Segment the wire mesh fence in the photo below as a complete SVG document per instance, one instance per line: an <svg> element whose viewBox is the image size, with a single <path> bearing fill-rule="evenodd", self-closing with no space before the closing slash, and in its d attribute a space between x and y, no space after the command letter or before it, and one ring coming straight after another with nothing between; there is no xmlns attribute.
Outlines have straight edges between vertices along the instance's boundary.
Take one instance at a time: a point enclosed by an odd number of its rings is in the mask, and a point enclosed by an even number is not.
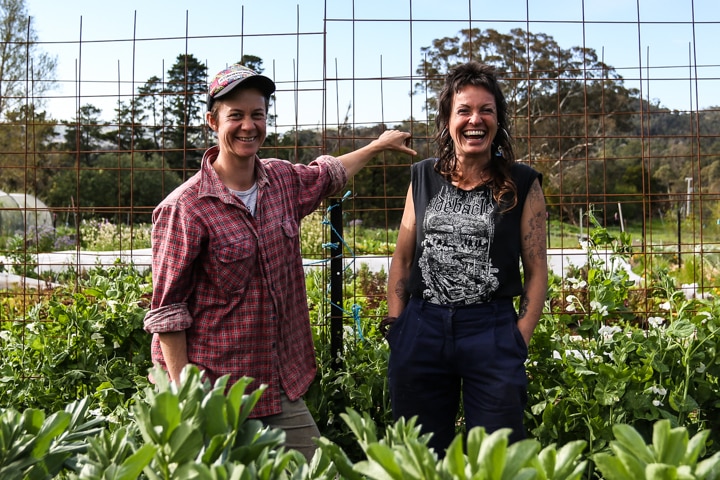
<svg viewBox="0 0 720 480"><path fill-rule="evenodd" d="M59 11L5 13L4 29L13 34L3 47L2 98L0 105L0 241L5 287L26 292L54 284L63 265L79 271L118 258L147 267L150 213L160 200L197 171L204 150L216 142L204 121L208 77L228 64L241 61L271 77L279 87L271 103L268 136L260 155L306 163L321 154L339 154L361 146L389 126L411 131L418 157L386 154L377 158L349 183L344 203L346 253L356 274L364 262L374 271L387 271L409 181L409 165L434 154L434 107L442 77L451 65L474 58L497 67L512 111L512 128L519 159L541 171L548 209L548 244L552 270L558 276L582 275L593 218L613 235L630 237L626 260L642 300L647 279L660 270L673 272L692 296L716 293L720 260L720 157L720 63L714 50L720 11L711 0L663 3L647 0L624 6L598 2L513 0L494 7L474 0L448 0L439 8L423 2L387 2L340 0L291 5L280 1L230 6L210 19L180 7L166 7L163 19L150 18L146 10L119 9L99 20L81 14L58 34L41 29L43 19ZM322 212L304 221L303 230L312 234L302 247L308 263L329 258ZM382 310L382 289L357 291L372 318ZM640 320L652 315L655 305L639 299L630 307ZM559 300L548 308L561 313L567 306ZM115 24L132 34L116 35Z"/></svg>

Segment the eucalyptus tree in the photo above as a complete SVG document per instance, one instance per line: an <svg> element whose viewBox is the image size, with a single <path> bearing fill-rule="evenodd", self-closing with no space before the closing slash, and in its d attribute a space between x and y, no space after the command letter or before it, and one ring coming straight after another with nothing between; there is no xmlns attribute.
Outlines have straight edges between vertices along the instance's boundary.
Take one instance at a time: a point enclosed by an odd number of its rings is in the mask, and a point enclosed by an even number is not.
<svg viewBox="0 0 720 480"><path fill-rule="evenodd" d="M0 0L0 117L7 118L8 112L17 110L28 102L33 102L37 107L41 105L45 94L55 86L56 58L45 52L39 46L37 34L32 23L32 17L28 15L27 9L24 0Z"/></svg>
<svg viewBox="0 0 720 480"><path fill-rule="evenodd" d="M574 46L565 49L548 34L533 33L517 28L506 34L490 29L462 29L457 35L434 39L431 45L422 48L423 57L415 72L423 79L415 84L415 93L423 93L428 97L427 108L435 111L435 98L441 89L445 73L453 66L471 59L492 65L497 69L508 102L519 159L532 164L545 174L545 188L551 210L554 203L562 207L570 218L574 218L573 205L588 203L588 192L582 182L563 182L563 175L570 171L583 170L585 178L589 176L588 161L602 154L605 138L622 135L632 138L638 135L638 91L625 87L623 77L611 66L605 63L592 48Z"/></svg>
<svg viewBox="0 0 720 480"><path fill-rule="evenodd" d="M46 93L55 86L56 59L41 49L36 32L24 0L0 0L0 171L0 189L11 192L27 192L41 195L47 181L46 166L54 160L52 156L47 155L48 145L53 141L53 129L55 123L43 109Z"/></svg>

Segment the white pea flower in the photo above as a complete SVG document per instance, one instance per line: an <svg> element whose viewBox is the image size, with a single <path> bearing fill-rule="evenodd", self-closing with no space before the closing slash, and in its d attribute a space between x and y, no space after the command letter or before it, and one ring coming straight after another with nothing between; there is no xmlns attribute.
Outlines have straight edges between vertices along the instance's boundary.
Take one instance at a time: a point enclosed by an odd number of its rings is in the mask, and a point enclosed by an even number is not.
<svg viewBox="0 0 720 480"><path fill-rule="evenodd" d="M2 330L4 331L0 331L0 339L7 341L9 341L11 337L11 335L9 331Z"/></svg>
<svg viewBox="0 0 720 480"><path fill-rule="evenodd" d="M650 387L650 391L654 394L660 395L662 396L666 395L667 391L665 388L661 387L657 387L653 386L654 387Z"/></svg>
<svg viewBox="0 0 720 480"><path fill-rule="evenodd" d="M652 402L654 406L659 407L663 406L663 402L662 402L659 400L653 400Z"/></svg>
<svg viewBox="0 0 720 480"><path fill-rule="evenodd" d="M648 317L648 323L654 328L660 328L663 324L665 320L664 318L660 317Z"/></svg>
<svg viewBox="0 0 720 480"><path fill-rule="evenodd" d="M36 334L38 333L37 324L34 322L30 322L25 325L25 329L31 332L32 333Z"/></svg>
<svg viewBox="0 0 720 480"><path fill-rule="evenodd" d="M705 364L701 362L699 366L696 368L696 372L700 374L704 373L706 369L707 368Z"/></svg>
<svg viewBox="0 0 720 480"><path fill-rule="evenodd" d="M617 326L602 326L598 331L599 334L604 337L613 337L615 333L620 332L621 328Z"/></svg>
<svg viewBox="0 0 720 480"><path fill-rule="evenodd" d="M591 310L596 311L602 315L603 317L608 315L608 313L607 306L595 300L594 300L590 302L590 304Z"/></svg>
<svg viewBox="0 0 720 480"><path fill-rule="evenodd" d="M581 360L585 358L584 357L583 353L578 350L572 349L573 350L568 350L567 353L568 353L576 358ZM590 359L591 358L594 356L591 352L589 355Z"/></svg>
<svg viewBox="0 0 720 480"><path fill-rule="evenodd" d="M578 298L574 295L570 295L566 296L565 300L567 303L566 307L565 307L567 311L574 312L576 311L576 308L575 303L578 302Z"/></svg>
<svg viewBox="0 0 720 480"><path fill-rule="evenodd" d="M115 341L113 343L113 348L116 349L120 348L121 344L120 346L119 342Z"/></svg>
<svg viewBox="0 0 720 480"><path fill-rule="evenodd" d="M104 338L101 333L96 332L92 334L90 338L95 341L97 345L101 347L104 346Z"/></svg>
<svg viewBox="0 0 720 480"><path fill-rule="evenodd" d="M583 359L583 354L578 350L572 349L566 350L566 352L567 356L572 356L578 359ZM562 355L557 351L553 351L553 358L558 360L562 359Z"/></svg>
<svg viewBox="0 0 720 480"><path fill-rule="evenodd" d="M668 301L659 305L659 307L660 309L668 311L671 310L671 305L669 301Z"/></svg>

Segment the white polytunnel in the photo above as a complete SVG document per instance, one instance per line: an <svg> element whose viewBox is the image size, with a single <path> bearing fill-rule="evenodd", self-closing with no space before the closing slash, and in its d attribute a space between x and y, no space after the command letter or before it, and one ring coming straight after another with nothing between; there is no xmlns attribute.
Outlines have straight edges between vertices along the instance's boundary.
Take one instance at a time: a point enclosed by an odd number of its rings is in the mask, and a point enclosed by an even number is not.
<svg viewBox="0 0 720 480"><path fill-rule="evenodd" d="M52 213L45 203L40 200L34 195L26 193L7 193L0 190L0 236L9 236L17 234L24 234L35 229L52 228L53 224Z"/></svg>

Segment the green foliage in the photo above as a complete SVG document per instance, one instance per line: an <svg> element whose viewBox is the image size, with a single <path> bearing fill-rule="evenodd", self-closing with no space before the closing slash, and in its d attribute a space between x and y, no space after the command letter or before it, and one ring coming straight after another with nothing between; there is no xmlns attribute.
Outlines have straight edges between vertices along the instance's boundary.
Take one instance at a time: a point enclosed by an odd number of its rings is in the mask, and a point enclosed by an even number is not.
<svg viewBox="0 0 720 480"><path fill-rule="evenodd" d="M591 455L608 450L616 423L632 425L645 439L651 438L653 423L665 418L675 427L683 427L692 433L708 430L707 447L711 452L720 450L720 355L720 305L716 300L688 299L668 275L657 275L645 289L654 296L644 299L646 309L628 308L635 286L623 275L601 262L589 261L589 267L576 278L569 276L552 287L556 313L544 315L533 336L527 368L530 379L527 423L532 435L543 444L563 443L582 438L587 440ZM598 226L591 237L591 249L611 247L608 263L627 256L626 241L611 236ZM656 312L644 317L637 316L640 311Z"/></svg>
<svg viewBox="0 0 720 480"><path fill-rule="evenodd" d="M245 392L252 379L244 378L231 386L226 385L228 377L220 378L213 387L202 380L202 373L193 365L183 370L181 387L171 382L165 372L156 368L151 372L157 382L156 386L136 394L132 415L125 417L124 424L114 429L108 429L104 419L89 417L89 399L69 405L67 409L47 417L42 410L27 409L22 415L12 409L0 410L0 477L4 479L50 479L62 474L66 478L91 480L112 479L184 480L191 478L222 479L286 479L305 464L305 458L298 452L284 450L284 432L264 427L259 421L247 419L265 388Z"/></svg>
<svg viewBox="0 0 720 480"><path fill-rule="evenodd" d="M171 382L163 370L156 368L151 372L157 383L155 388L145 389L146 401L136 403L133 409L136 423L147 451L143 458L147 463L143 470L148 479L160 479L215 478L219 475L226 475L235 469L243 474L242 478L282 478L287 468L306 461L297 451L286 452L281 446L285 435L283 431L265 428L260 421L247 419L263 391L264 386L251 392L245 391L253 379L243 378L231 386L227 385L228 377L222 377L210 389L204 386L201 372L194 366L186 366L182 373L180 386Z"/></svg>
<svg viewBox="0 0 720 480"><path fill-rule="evenodd" d="M3 66L2 82L0 86L0 118L7 119L8 112L20 110L26 102L31 101L38 103L44 97L44 93L52 89L56 82L56 69L57 59L43 51L35 27L36 23L28 13L25 0L4 0L0 12L0 36L3 40L4 47L0 52L0 62ZM38 82L37 86L33 85L33 93L32 98L26 98L27 92L28 65L33 64L33 80Z"/></svg>
<svg viewBox="0 0 720 480"><path fill-rule="evenodd" d="M607 480L626 480L705 479L709 480L720 478L720 452L702 461L698 461L704 451L709 431L704 430L689 438L688 430L683 427L672 428L670 420L660 420L654 424L652 444L646 445L645 439L630 426L620 424L613 427L615 438L610 444L611 453L598 453L593 457L600 471Z"/></svg>
<svg viewBox="0 0 720 480"><path fill-rule="evenodd" d="M340 358L332 359L329 339L323 336L317 337L315 343L318 354L318 372L315 380L304 398L320 429L322 434L343 448L352 459L358 459L361 452L345 422L341 421L342 414L350 407L372 415L374 422L382 426L392 424L392 419L387 381L387 363L389 351L386 344L376 340L352 340L350 335L346 334L347 338Z"/></svg>
<svg viewBox="0 0 720 480"><path fill-rule="evenodd" d="M88 409L89 399L71 404L64 410L48 416L40 410L28 409L22 415L12 409L0 410L0 476L7 480L44 478L141 480L198 479L428 479L538 479L576 480L584 478L587 460L583 457L586 441L571 441L559 448L553 443L543 448L538 440L530 438L508 445L509 429L501 429L488 435L482 427L473 428L466 436L458 434L442 459L426 445L431 434L421 434L415 418L388 424L381 434L369 414L349 408L341 415L362 453L359 460L353 461L340 446L323 436L317 440L319 448L309 465L301 453L283 448L284 432L266 427L249 417L265 387L246 392L253 379L243 378L231 386L224 376L211 387L196 366L184 367L179 385L170 381L166 373L157 367L150 371L157 385L136 394L131 415L125 416L121 425L113 427L100 417L93 417ZM616 425L610 449L594 457L606 479L660 478L717 479L720 474L720 453L703 460L708 432L704 431L689 439L685 428L672 428L667 420L655 423L652 445L645 447L643 437L629 425Z"/></svg>
<svg viewBox="0 0 720 480"><path fill-rule="evenodd" d="M91 394L101 407L109 411L126 405L139 386L147 384L146 373L151 364L148 337L143 328L143 319L148 305L147 300L150 290L149 279L128 266L117 265L106 269L96 268L89 271L86 278L77 278L77 290L66 288L56 289L36 305L18 305L13 297L1 297L0 302L0 346L3 352L0 362L0 405L55 410L70 402Z"/></svg>
<svg viewBox="0 0 720 480"><path fill-rule="evenodd" d="M128 266L99 267L75 277L68 273L69 288L60 288L42 295L7 295L0 298L0 386L0 405L54 412L79 398L88 398L96 412L108 415L108 431L102 432L63 464L84 479L141 473L141 478L173 478L177 471L200 478L252 478L264 468L295 478L393 478L399 467L403 477L443 478L461 471L477 473L478 478L507 470L518 478L534 470L538 478L587 478L599 474L601 453L624 458L627 453L614 454L615 425L629 425L646 443L652 441L658 420L667 419L672 429L683 428L702 446L700 457L711 456L720 450L720 356L718 350L720 303L713 299L687 298L667 271L656 272L638 287L616 265L629 257L629 238L614 235L596 223L589 241L591 252L608 248L609 254L590 258L587 266L561 278L551 278L549 300L553 305L542 318L531 343L527 368L530 379L526 424L531 438L520 446L503 445L502 432L489 435L472 432L459 438L441 463L427 449L412 422L392 424L386 378L388 348L374 326L387 309L384 299L385 275L362 267L346 270L343 341L340 357L332 358L330 349L328 288L324 268L312 269L307 281L318 359L318 374L305 399L322 432L321 451L308 466L278 454L271 439L249 449L254 468L247 465L239 450L222 441L240 418L203 410L203 400L235 411L222 397L234 388L216 386L212 399L202 400L209 392L198 379L186 391L158 381L158 390L146 392L150 337L141 328L150 292L150 278ZM175 451L196 452L196 448L242 456L242 461L207 464L196 455L183 456ZM498 471L472 460L485 447ZM223 432L214 442L195 431ZM638 289L644 293L642 308L634 305ZM254 425L243 439L260 439ZM169 476L152 477L146 467ZM363 412L360 418L345 413L350 409ZM244 396L234 392L228 402ZM196 413L206 420L189 418Z"/></svg>
<svg viewBox="0 0 720 480"><path fill-rule="evenodd" d="M0 271L7 269L10 273L30 278L37 278L37 274L35 270L37 267L37 255L33 253L33 249L28 249L23 235L16 235L7 239L5 256L9 261L8 265L1 265Z"/></svg>
<svg viewBox="0 0 720 480"><path fill-rule="evenodd" d="M583 473L585 462L580 456L586 442L581 441L573 442L557 450L553 444L542 450L538 441L530 439L508 445L509 430L502 429L488 435L482 427L473 428L466 437L458 434L442 460L427 445L430 434L420 434L420 428L415 422L415 418L406 421L402 419L386 428L382 437L377 434L377 427L367 413L361 415L351 408L342 415L366 457L352 465L347 457L331 442L321 437L320 446L322 454L331 458L345 479L416 479L421 480L466 478L489 479L580 479Z"/></svg>
<svg viewBox="0 0 720 480"><path fill-rule="evenodd" d="M65 409L47 416L43 410L27 409L21 414L15 409L0 409L0 476L3 480L52 478L64 468L66 462L71 465L74 457L86 449L85 439L89 436L94 435L100 431L104 419L90 415L88 398L69 404Z"/></svg>
<svg viewBox="0 0 720 480"><path fill-rule="evenodd" d="M163 160L158 154L145 158L128 154L105 153L99 154L93 153L89 161L92 168L66 169L57 174L47 195L48 206L66 208L70 206L80 204L88 211L95 209L101 212L114 211L127 211L131 206L133 210L133 217L117 217L113 219L114 223L149 222L152 209L168 194L181 183L181 178L176 171L168 169ZM82 189L78 193L78 184L82 185Z"/></svg>
<svg viewBox="0 0 720 480"><path fill-rule="evenodd" d="M83 220L80 225L80 229L81 245L83 249L93 251L109 251L125 249L142 249L151 247L151 224L114 224L105 219L99 220Z"/></svg>

